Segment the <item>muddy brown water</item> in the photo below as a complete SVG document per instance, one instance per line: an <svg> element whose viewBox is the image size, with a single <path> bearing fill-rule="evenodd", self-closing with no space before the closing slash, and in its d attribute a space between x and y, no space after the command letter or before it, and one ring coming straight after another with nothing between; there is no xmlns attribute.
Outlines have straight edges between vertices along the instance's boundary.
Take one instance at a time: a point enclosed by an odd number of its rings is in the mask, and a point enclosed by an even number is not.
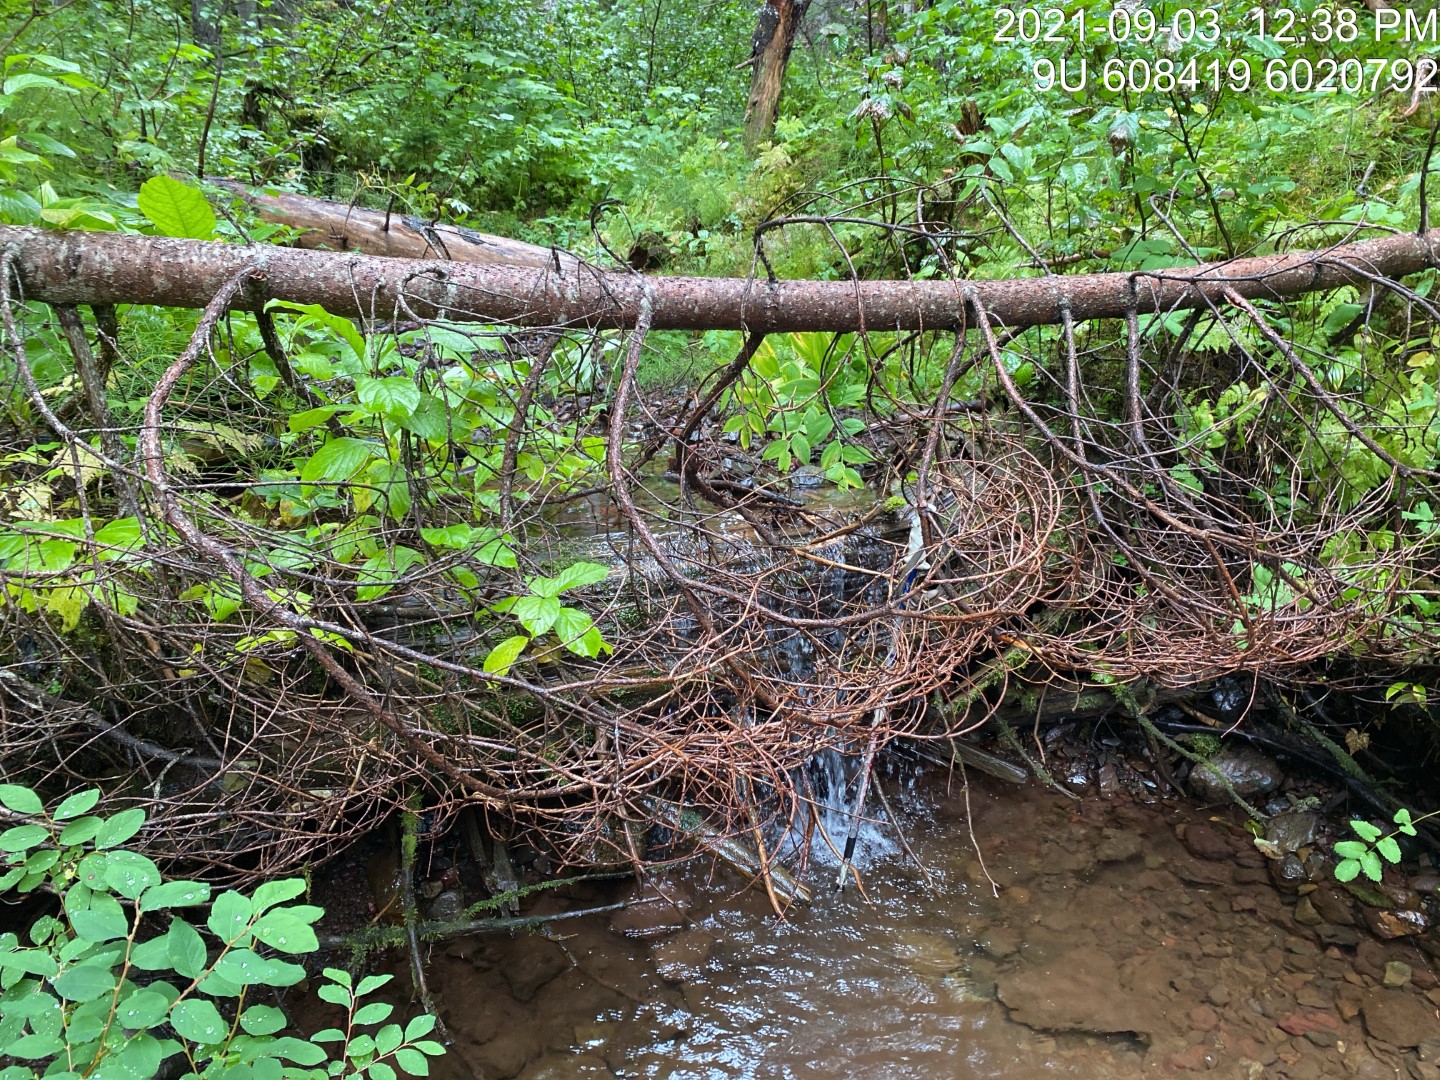
<svg viewBox="0 0 1440 1080"><path fill-rule="evenodd" d="M1308 906L1281 892L1237 820L1219 808L1137 803L1125 797L1074 802L1042 788L973 783L970 802L984 869L971 846L961 794L932 779L902 816L908 841L926 870L897 854L866 866L863 891L832 892L830 870L812 875L818 899L777 921L763 896L722 868L670 874L668 886L688 910L651 908L554 924L545 933L468 939L434 947L428 971L454 1044L433 1075L448 1078L570 1078L1033 1077L1120 1078L1207 1072L1222 1077L1440 1077L1440 994L1429 956L1412 941L1379 942L1357 924L1358 908L1331 883L1310 891ZM545 896L541 911L601 902L632 886L588 886L568 897ZM1385 986L1386 964L1398 961L1410 972L1403 986Z"/></svg>

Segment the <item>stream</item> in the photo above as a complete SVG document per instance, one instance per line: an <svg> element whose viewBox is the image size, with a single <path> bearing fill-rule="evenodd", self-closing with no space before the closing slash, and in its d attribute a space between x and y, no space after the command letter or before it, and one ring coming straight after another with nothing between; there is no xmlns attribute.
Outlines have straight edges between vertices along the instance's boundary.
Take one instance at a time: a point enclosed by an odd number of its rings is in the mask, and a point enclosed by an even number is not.
<svg viewBox="0 0 1440 1080"><path fill-rule="evenodd" d="M1033 783L1018 787L970 774L969 814L960 778L913 768L884 780L903 833L922 870L891 836L863 854L860 889L833 890L834 865L811 867L816 899L777 920L764 895L723 866L693 865L658 878L664 901L551 925L537 934L471 938L433 947L428 974L454 1043L432 1074L443 1078L696 1077L1072 1077L1099 1080L1210 1071L1222 1077L1440 1077L1440 995L1431 957L1411 937L1385 941L1370 933L1376 919L1312 864L1307 881L1262 856L1229 808L1158 799L1143 787L1077 801ZM586 883L536 897L527 911L554 912L639 895L633 882ZM1435 871L1421 868L1410 884L1433 891Z"/></svg>

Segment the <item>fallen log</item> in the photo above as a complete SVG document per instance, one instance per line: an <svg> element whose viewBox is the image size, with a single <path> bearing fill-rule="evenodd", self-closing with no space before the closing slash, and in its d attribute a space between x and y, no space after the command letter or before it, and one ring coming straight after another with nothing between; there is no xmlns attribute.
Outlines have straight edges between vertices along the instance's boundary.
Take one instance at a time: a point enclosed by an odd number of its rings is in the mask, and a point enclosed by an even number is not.
<svg viewBox="0 0 1440 1080"><path fill-rule="evenodd" d="M234 307L254 310L271 298L321 305L337 315L372 318L433 318L505 323L523 326L634 327L644 311L649 329L740 329L752 332L959 329L974 325L978 303L993 324L1017 328L1098 318L1121 318L1128 314L1227 306L1227 297L1275 298L1399 278L1436 265L1440 230L1387 237L1319 250L1206 264L1188 268L988 281L773 281L739 278L650 277L558 262L548 268L476 265L108 233L61 232L30 227L0 226L0 247L17 273L24 298L56 304L136 304L204 308L233 277L252 267L257 286L241 290Z"/></svg>
<svg viewBox="0 0 1440 1080"><path fill-rule="evenodd" d="M434 259L483 265L529 266L538 268L579 264L575 257L558 250L443 223L431 223L417 216L368 209L348 204L287 192L270 194L232 180L211 178L207 182L235 193L256 209L262 220L300 230L292 246L304 249L357 252L393 258Z"/></svg>

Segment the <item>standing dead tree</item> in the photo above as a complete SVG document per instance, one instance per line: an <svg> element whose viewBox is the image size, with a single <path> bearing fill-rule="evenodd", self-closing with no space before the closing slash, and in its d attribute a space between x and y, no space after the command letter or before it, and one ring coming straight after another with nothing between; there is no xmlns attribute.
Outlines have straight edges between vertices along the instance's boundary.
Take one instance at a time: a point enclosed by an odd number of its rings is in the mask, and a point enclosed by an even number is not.
<svg viewBox="0 0 1440 1080"><path fill-rule="evenodd" d="M752 79L744 120L744 144L752 153L758 145L771 137L777 120L785 73L799 28L810 0L765 0L757 19L757 25L752 40L752 52L749 62L752 69Z"/></svg>

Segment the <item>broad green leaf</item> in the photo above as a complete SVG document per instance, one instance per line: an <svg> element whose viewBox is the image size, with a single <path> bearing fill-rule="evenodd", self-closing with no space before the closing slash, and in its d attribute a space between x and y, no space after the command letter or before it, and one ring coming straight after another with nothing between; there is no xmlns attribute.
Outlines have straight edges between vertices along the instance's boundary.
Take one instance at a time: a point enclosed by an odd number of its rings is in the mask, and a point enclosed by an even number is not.
<svg viewBox="0 0 1440 1080"><path fill-rule="evenodd" d="M411 1018L405 1028L405 1042L412 1042L431 1033L436 1027L437 1019L435 1015L422 1012Z"/></svg>
<svg viewBox="0 0 1440 1080"><path fill-rule="evenodd" d="M409 378L397 376L378 378L359 378L355 380L357 396L361 403L374 412L398 419L412 415L421 402L421 392Z"/></svg>
<svg viewBox="0 0 1440 1080"><path fill-rule="evenodd" d="M0 784L0 803L8 809L17 813L33 815L43 813L43 804L38 795L28 788L13 784Z"/></svg>
<svg viewBox="0 0 1440 1080"><path fill-rule="evenodd" d="M63 846L73 846L87 843L94 839L103 823L104 819L94 815L87 815L75 819L67 823L58 838L58 843Z"/></svg>
<svg viewBox="0 0 1440 1080"><path fill-rule="evenodd" d="M208 928L223 942L244 944L248 936L247 928L254 914L253 906L250 900L232 889L215 898L207 923Z"/></svg>
<svg viewBox="0 0 1440 1080"><path fill-rule="evenodd" d="M147 912L170 908L203 904L209 901L211 894L211 886L207 883L184 881L174 881L152 886L139 899L140 910Z"/></svg>
<svg viewBox="0 0 1440 1080"><path fill-rule="evenodd" d="M605 641L589 615L578 609L563 606L553 628L556 634L570 652L590 658L597 657L603 651L610 651L611 647Z"/></svg>
<svg viewBox="0 0 1440 1080"><path fill-rule="evenodd" d="M268 912L253 924L252 932L259 941L280 951L293 954L302 954L316 951L319 947L317 936L309 924L288 911L283 909Z"/></svg>
<svg viewBox="0 0 1440 1080"><path fill-rule="evenodd" d="M276 299L268 301L265 306L267 311L276 309L291 311L304 315L340 336L350 347L358 361L363 362L366 356L365 341L350 320L330 313L319 305L304 304Z"/></svg>
<svg viewBox="0 0 1440 1080"><path fill-rule="evenodd" d="M191 239L208 239L213 235L216 224L215 215L203 193L168 176L160 175L150 179L141 185L138 197L139 208L163 236Z"/></svg>
<svg viewBox="0 0 1440 1080"><path fill-rule="evenodd" d="M127 937L130 925L123 909L114 897L107 894L95 894L87 908L69 912L71 923L77 937L84 941L99 943Z"/></svg>
<svg viewBox="0 0 1440 1080"><path fill-rule="evenodd" d="M1381 882L1383 874L1383 866L1379 856L1373 851L1367 851L1359 860L1362 869L1367 877L1374 882Z"/></svg>
<svg viewBox="0 0 1440 1080"><path fill-rule="evenodd" d="M234 948L225 953L217 962L214 968L214 973L239 986L265 985L269 983L274 972L271 962L247 948Z"/></svg>
<svg viewBox="0 0 1440 1080"><path fill-rule="evenodd" d="M100 797L100 790L92 788L75 793L65 798L59 805L52 816L55 821L65 821L87 813L96 805ZM97 533L97 541L101 538Z"/></svg>
<svg viewBox="0 0 1440 1080"><path fill-rule="evenodd" d="M395 976L388 974L370 975L363 978L355 991L357 997L366 996L388 984Z"/></svg>
<svg viewBox="0 0 1440 1080"><path fill-rule="evenodd" d="M407 1074L411 1076L429 1076L429 1063L427 1058L417 1050L409 1047L403 1047L395 1051L395 1062Z"/></svg>
<svg viewBox="0 0 1440 1080"><path fill-rule="evenodd" d="M1345 858L1358 859L1368 850L1368 846L1358 841L1341 841L1334 845L1335 853Z"/></svg>
<svg viewBox="0 0 1440 1080"><path fill-rule="evenodd" d="M605 565L592 562L580 561L570 565L553 578L539 578L531 583L531 591L541 597L552 597L569 590L601 582L609 575L609 568Z"/></svg>
<svg viewBox="0 0 1440 1080"><path fill-rule="evenodd" d="M79 963L61 972L50 982L56 993L64 1000L75 1002L89 1001L112 992L116 985L116 976L108 964L88 963Z"/></svg>
<svg viewBox="0 0 1440 1080"><path fill-rule="evenodd" d="M484 672L506 676L531 639L524 635L515 635L502 642L490 651L484 660L483 667Z"/></svg>
<svg viewBox="0 0 1440 1080"><path fill-rule="evenodd" d="M204 972L207 962L207 950L203 939L197 930L183 919L173 918L166 937L168 956L174 971L188 979L197 979Z"/></svg>
<svg viewBox="0 0 1440 1080"><path fill-rule="evenodd" d="M1401 851L1397 842L1393 836L1384 836L1376 844L1376 850L1390 863L1395 864L1401 862Z"/></svg>
<svg viewBox="0 0 1440 1080"><path fill-rule="evenodd" d="M239 1022L242 1029L252 1036L261 1036L274 1034L284 1028L287 1022L285 1015L280 1009L265 1005L252 1005L241 1014Z"/></svg>
<svg viewBox="0 0 1440 1080"><path fill-rule="evenodd" d="M50 839L50 833L45 827L38 825L21 825L6 830L0 834L0 851L11 852L26 851Z"/></svg>
<svg viewBox="0 0 1440 1080"><path fill-rule="evenodd" d="M393 1011L393 1006L384 1002L372 1002L360 1008L354 1015L353 1022L360 1025L370 1025L380 1023L387 1019Z"/></svg>
<svg viewBox="0 0 1440 1080"><path fill-rule="evenodd" d="M281 904L301 896L306 892L307 886L304 878L289 878L279 880L263 882L254 891L251 898L255 912L264 912L277 904Z"/></svg>
<svg viewBox="0 0 1440 1080"><path fill-rule="evenodd" d="M120 1002L116 1009L116 1022L122 1027L133 1030L149 1028L164 1019L171 1003L164 995L147 989L142 989L131 993Z"/></svg>
<svg viewBox="0 0 1440 1080"><path fill-rule="evenodd" d="M300 1065L309 1067L318 1065L327 1060L328 1055L324 1049L310 1042L292 1037L281 1037L267 1047L267 1051L273 1056L285 1058Z"/></svg>
<svg viewBox="0 0 1440 1080"><path fill-rule="evenodd" d="M170 1012L170 1023L179 1036L193 1043L204 1045L212 1045L224 1041L229 1029L216 1007L211 1001L199 998L190 998L176 1003Z"/></svg>
<svg viewBox="0 0 1440 1080"><path fill-rule="evenodd" d="M550 630L559 616L561 609L560 601L553 596L526 595L516 599L510 610L532 636L538 636Z"/></svg>
<svg viewBox="0 0 1440 1080"><path fill-rule="evenodd" d="M403 1032L401 1026L397 1023L391 1023L377 1031L375 1037L377 1053L383 1057L392 1053L400 1046L403 1040Z"/></svg>
<svg viewBox="0 0 1440 1080"><path fill-rule="evenodd" d="M368 1073L371 1080L397 1080L397 1074L394 1068L385 1062L377 1061L369 1066Z"/></svg>
<svg viewBox="0 0 1440 1080"><path fill-rule="evenodd" d="M47 1034L43 1035L32 1033L21 1037L6 1047L5 1052L7 1056L23 1059L50 1058L58 1057L65 1045L60 1037Z"/></svg>
<svg viewBox="0 0 1440 1080"><path fill-rule="evenodd" d="M115 892L131 900L138 899L145 891L161 882L161 875L155 864L148 858L137 853L126 851L116 851L111 853L107 863L105 880Z"/></svg>
<svg viewBox="0 0 1440 1080"><path fill-rule="evenodd" d="M352 478L378 454L379 448L372 442L345 436L331 439L309 458L301 470L300 479L307 484L323 482L345 482Z"/></svg>
<svg viewBox="0 0 1440 1080"><path fill-rule="evenodd" d="M138 808L131 808L106 819L95 837L95 848L100 849L108 849L117 847L132 838L142 827L146 819L145 810Z"/></svg>

